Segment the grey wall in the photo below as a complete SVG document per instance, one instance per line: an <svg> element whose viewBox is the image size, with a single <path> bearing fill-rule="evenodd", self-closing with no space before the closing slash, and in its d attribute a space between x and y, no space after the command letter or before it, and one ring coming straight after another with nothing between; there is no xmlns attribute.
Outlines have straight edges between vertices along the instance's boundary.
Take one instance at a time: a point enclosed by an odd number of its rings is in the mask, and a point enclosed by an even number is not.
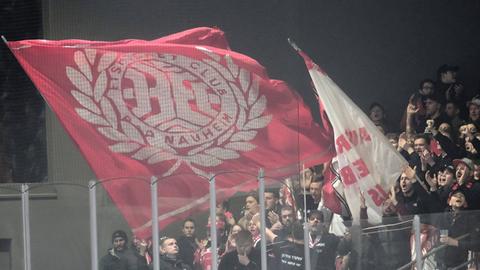
<svg viewBox="0 0 480 270"><path fill-rule="evenodd" d="M225 31L233 49L254 57L267 67L271 77L285 80L297 88L309 101L308 78L304 65L286 42L287 36L295 39L359 105L365 108L373 101L379 101L387 107L392 119L397 121L409 93L413 92L422 78L434 76L436 68L443 63L459 64L462 68L461 75L470 91L477 89L480 67L480 1L427 0L385 1L313 1L248 0L236 1L182 1L148 0L140 1L120 0L112 1L72 0L66 1L44 0L44 38L53 39L75 38L97 40L112 40L130 38L151 39L195 26L217 26ZM32 221L33 269L62 269L81 270L89 268L87 192L81 188L58 186L48 190L54 194L51 198L32 201ZM48 165L50 181L75 183L84 185L95 176L54 117L50 112L47 118ZM22 269L22 249L20 201L16 199L0 200L0 216L4 217L0 223L0 238L12 238L14 270ZM104 193L100 191L98 196L101 213L99 218L101 253L108 247L111 230L127 226Z"/></svg>

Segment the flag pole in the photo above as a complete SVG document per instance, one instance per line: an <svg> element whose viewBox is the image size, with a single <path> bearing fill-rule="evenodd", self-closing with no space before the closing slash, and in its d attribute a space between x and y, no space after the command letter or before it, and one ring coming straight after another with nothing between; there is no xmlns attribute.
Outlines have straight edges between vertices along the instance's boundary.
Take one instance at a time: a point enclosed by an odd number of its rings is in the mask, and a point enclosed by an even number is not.
<svg viewBox="0 0 480 270"><path fill-rule="evenodd" d="M211 243L212 265L212 270L217 270L218 268L218 259L217 242L217 238L216 215L216 204L215 181L215 177L211 177L209 182L210 198L210 233Z"/></svg>
<svg viewBox="0 0 480 270"><path fill-rule="evenodd" d="M264 171L261 167L259 170L258 176L259 186L259 194L260 214L260 218L261 226L260 224L261 242L261 269L263 270L267 270L267 266L266 243L266 220L265 197L265 184Z"/></svg>
<svg viewBox="0 0 480 270"><path fill-rule="evenodd" d="M294 49L297 51L301 51L301 50L297 45L291 38L287 38L287 40L289 43L293 48Z"/></svg>
<svg viewBox="0 0 480 270"><path fill-rule="evenodd" d="M310 239L308 222L307 220L306 189L305 183L304 182L303 193L304 208L303 211L304 211L303 215L304 221L303 225L304 233L303 238L304 236L304 263L305 261L304 268L305 270L309 270L311 269L311 265L310 250L309 245ZM298 46L291 38L287 38L288 43L289 43L294 50L300 53L302 51ZM303 179L305 182L305 166L306 165L302 164L302 174L301 174L304 179Z"/></svg>
<svg viewBox="0 0 480 270"><path fill-rule="evenodd" d="M151 176L151 209L152 221L153 255L153 268L154 270L158 270L160 269L159 258L159 245L158 210L158 180L155 176Z"/></svg>
<svg viewBox="0 0 480 270"><path fill-rule="evenodd" d="M1 38L4 43L8 46L8 42L4 35L1 35Z"/></svg>

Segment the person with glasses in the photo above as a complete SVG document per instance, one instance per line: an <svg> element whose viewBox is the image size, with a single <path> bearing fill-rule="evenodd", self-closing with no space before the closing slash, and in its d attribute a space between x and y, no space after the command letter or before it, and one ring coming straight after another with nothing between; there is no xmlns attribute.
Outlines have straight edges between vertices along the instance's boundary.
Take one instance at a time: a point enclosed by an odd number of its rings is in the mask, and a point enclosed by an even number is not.
<svg viewBox="0 0 480 270"><path fill-rule="evenodd" d="M319 210L311 210L308 216L309 242L310 254L312 269L321 270L331 270L335 269L335 260L338 246L340 238L335 235L328 232L328 229L325 225L324 219L323 212Z"/></svg>

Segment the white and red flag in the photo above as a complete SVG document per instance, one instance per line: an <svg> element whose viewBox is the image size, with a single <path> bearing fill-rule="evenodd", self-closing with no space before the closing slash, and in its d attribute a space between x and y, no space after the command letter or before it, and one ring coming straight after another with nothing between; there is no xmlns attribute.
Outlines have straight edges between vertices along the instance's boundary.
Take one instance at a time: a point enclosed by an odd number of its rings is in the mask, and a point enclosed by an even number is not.
<svg viewBox="0 0 480 270"><path fill-rule="evenodd" d="M159 224L164 225L183 218L208 202L208 183L204 178L224 171L243 172L243 174L223 174L216 178L219 200L256 182L245 182L246 174L256 175L259 168L265 168L267 176L298 172L298 164L313 165L327 161L333 154L328 132L313 121L309 110L298 96L283 82L270 79L261 65L251 58L230 50L222 31L210 28L196 28L152 41L128 40L109 42L74 40L51 41L41 40L29 40L7 43L11 50L68 132L99 179L159 176ZM128 185L123 181L103 185L138 237L149 236L151 223L149 185Z"/></svg>
<svg viewBox="0 0 480 270"><path fill-rule="evenodd" d="M369 118L333 81L330 77L301 50L294 46L303 58L305 62L318 95L321 105L325 111L333 129L336 158L338 162L338 171L343 184L344 193L354 221L358 222L360 210L360 191L364 192L369 212L369 220L373 223L380 223L382 214L382 204L387 197L389 189L393 185L407 164L406 160L399 154ZM332 203L337 209L339 204Z"/></svg>

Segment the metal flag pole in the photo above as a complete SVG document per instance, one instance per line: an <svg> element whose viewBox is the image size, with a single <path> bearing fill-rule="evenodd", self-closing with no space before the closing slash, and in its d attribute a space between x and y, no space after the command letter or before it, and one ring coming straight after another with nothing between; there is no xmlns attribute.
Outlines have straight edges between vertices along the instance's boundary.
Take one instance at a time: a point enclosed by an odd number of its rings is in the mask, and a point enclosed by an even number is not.
<svg viewBox="0 0 480 270"><path fill-rule="evenodd" d="M420 219L418 215L415 215L413 221L413 225L415 237L415 251L416 257L415 255L416 263L416 269L422 269L423 260L422 256L421 245L421 240L420 223Z"/></svg>
<svg viewBox="0 0 480 270"><path fill-rule="evenodd" d="M216 215L216 204L215 177L211 177L209 182L210 204L210 231L211 243L212 265L212 270L217 270L218 266L218 259L217 242L217 238Z"/></svg>
<svg viewBox="0 0 480 270"><path fill-rule="evenodd" d="M30 225L29 202L29 188L28 184L22 184L21 188L22 194L22 211L23 223L24 257L24 269L27 270L31 270L31 256L30 233Z"/></svg>
<svg viewBox="0 0 480 270"><path fill-rule="evenodd" d="M159 257L159 242L158 207L158 189L157 180L158 180L155 176L151 176L151 206L152 214L151 212L152 220L152 226L153 248L153 269L156 270L160 270Z"/></svg>
<svg viewBox="0 0 480 270"><path fill-rule="evenodd" d="M91 270L98 270L98 242L97 235L98 237L97 230L97 219L96 196L96 181L92 180L88 184L89 190L89 203L90 225L90 236L91 258Z"/></svg>
<svg viewBox="0 0 480 270"><path fill-rule="evenodd" d="M265 197L265 186L264 175L264 171L261 167L261 169L259 169L258 177L259 185L259 193L260 215L260 219L261 225L260 223L261 243L261 269L263 270L267 270L267 264L266 243L267 239L266 238L266 220Z"/></svg>

